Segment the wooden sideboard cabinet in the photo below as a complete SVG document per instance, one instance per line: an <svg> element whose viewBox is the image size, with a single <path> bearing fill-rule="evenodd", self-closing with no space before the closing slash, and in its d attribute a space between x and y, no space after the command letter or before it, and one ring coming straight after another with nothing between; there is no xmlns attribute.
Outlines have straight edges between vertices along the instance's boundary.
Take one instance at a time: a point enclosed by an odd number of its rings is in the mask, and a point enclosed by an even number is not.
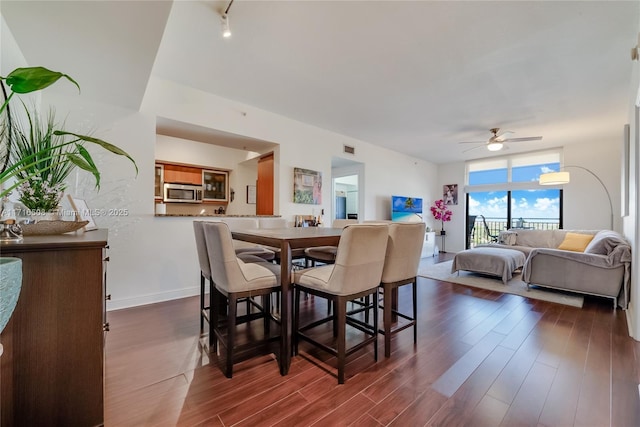
<svg viewBox="0 0 640 427"><path fill-rule="evenodd" d="M101 229L84 233L53 236L39 236L25 237L23 242L0 245L0 256L20 257L23 262L23 278L21 292L14 313L0 337L5 352L0 357L0 425L5 426L33 426L46 425L69 426L95 426L104 424L103 368L104 364L104 331L109 328L105 321L105 286L107 230Z"/></svg>

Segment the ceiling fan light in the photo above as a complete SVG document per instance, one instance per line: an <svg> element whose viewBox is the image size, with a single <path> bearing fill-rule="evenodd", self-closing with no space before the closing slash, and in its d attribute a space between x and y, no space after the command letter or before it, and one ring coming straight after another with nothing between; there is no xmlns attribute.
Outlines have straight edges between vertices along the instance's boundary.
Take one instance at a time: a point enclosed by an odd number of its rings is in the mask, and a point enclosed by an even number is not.
<svg viewBox="0 0 640 427"><path fill-rule="evenodd" d="M487 149L490 151L498 151L502 149L503 147L503 143L499 141L492 141L487 144Z"/></svg>
<svg viewBox="0 0 640 427"><path fill-rule="evenodd" d="M566 184L570 182L570 173L565 171L560 172L552 172L539 175L539 185L561 185Z"/></svg>

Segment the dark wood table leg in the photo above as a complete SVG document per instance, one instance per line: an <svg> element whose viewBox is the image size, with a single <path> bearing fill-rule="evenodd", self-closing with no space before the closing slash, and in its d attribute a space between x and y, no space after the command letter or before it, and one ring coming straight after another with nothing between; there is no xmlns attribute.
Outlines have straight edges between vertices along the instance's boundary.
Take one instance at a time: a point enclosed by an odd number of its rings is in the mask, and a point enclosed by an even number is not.
<svg viewBox="0 0 640 427"><path fill-rule="evenodd" d="M281 317L281 335L280 370L282 375L287 375L290 367L292 351L292 319L291 276L292 254L290 244L284 240L281 244L281 301L280 315Z"/></svg>

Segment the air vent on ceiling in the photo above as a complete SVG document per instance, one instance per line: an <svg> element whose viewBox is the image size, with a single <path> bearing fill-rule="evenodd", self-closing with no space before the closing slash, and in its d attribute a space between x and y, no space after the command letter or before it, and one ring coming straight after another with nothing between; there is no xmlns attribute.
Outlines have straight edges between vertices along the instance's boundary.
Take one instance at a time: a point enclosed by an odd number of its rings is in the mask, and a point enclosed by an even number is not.
<svg viewBox="0 0 640 427"><path fill-rule="evenodd" d="M344 152L350 154L355 154L355 147L346 145L344 145Z"/></svg>

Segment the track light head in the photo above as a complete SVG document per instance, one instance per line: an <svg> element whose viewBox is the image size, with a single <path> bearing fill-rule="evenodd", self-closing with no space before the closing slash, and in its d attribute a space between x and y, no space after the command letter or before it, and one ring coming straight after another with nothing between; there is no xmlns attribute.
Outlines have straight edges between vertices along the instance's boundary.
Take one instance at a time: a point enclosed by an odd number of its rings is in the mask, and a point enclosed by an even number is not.
<svg viewBox="0 0 640 427"><path fill-rule="evenodd" d="M221 16L222 21L222 34L224 38L228 38L231 37L231 32L229 24L229 18L227 14L226 13Z"/></svg>

